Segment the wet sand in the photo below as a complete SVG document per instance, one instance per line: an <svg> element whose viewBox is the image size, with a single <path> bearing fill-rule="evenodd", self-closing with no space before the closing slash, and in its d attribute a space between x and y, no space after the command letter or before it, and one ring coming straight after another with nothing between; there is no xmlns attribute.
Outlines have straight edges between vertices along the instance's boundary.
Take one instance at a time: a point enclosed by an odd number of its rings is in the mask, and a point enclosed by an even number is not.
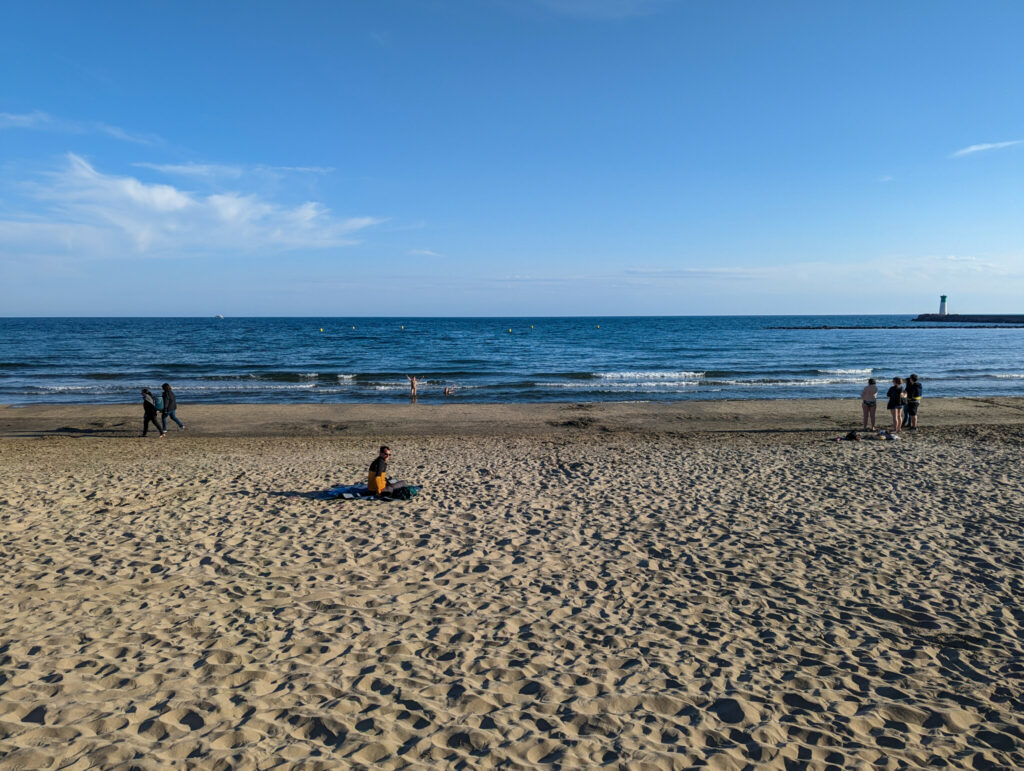
<svg viewBox="0 0 1024 771"><path fill-rule="evenodd" d="M533 405L188 405L178 411L188 430L144 439L137 405L0 408L0 769L374 767L731 768L1024 767L1024 551L1022 547L1024 399L928 399L921 408L921 430L896 441L833 442L861 422L857 400ZM359 482L382 441L393 447L392 475L424 486L409 502L326 500L321 493L332 485Z"/></svg>

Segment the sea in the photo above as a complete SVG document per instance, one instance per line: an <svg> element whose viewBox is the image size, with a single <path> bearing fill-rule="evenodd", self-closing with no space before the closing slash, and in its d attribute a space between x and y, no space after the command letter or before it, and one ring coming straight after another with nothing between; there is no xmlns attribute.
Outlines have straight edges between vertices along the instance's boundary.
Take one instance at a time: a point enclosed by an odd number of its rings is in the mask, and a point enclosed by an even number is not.
<svg viewBox="0 0 1024 771"><path fill-rule="evenodd" d="M856 398L869 377L877 378L882 394L894 376L920 375L926 396L1024 396L1024 327L921 323L908 316L815 316L583 317L531 318L0 318L0 405L137 402L141 386L156 391L164 381L173 385L180 403L376 403L409 401L408 374L420 377L419 401L474 403Z"/></svg>

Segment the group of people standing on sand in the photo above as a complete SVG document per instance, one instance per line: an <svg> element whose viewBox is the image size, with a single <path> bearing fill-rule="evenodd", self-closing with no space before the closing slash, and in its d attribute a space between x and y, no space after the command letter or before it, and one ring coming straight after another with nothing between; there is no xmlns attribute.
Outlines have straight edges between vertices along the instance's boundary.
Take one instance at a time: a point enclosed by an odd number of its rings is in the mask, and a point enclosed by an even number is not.
<svg viewBox="0 0 1024 771"><path fill-rule="evenodd" d="M142 437L147 436L150 421L158 431L160 439L167 434L167 422L168 416L177 424L180 430L184 430L185 426L176 416L176 397L169 383L163 383L161 396L156 396L147 388L141 388L144 411ZM157 418L158 412L161 418L159 422Z"/></svg>
<svg viewBox="0 0 1024 771"><path fill-rule="evenodd" d="M893 384L886 393L887 407L892 417L892 433L899 433L903 427L916 431L918 422L918 411L922 397L923 389L917 374L911 374L905 381L899 377L893 377ZM875 378L870 378L861 395L863 418L863 429L867 430L869 421L871 430L875 428L875 420L878 390Z"/></svg>

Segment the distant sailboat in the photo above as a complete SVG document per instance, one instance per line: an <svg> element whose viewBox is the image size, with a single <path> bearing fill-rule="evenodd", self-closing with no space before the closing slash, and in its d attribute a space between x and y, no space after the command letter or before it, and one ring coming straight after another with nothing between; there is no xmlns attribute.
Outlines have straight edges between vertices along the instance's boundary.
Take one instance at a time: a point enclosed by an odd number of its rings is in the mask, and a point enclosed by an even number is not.
<svg viewBox="0 0 1024 771"><path fill-rule="evenodd" d="M214 317L217 319L224 319L224 316L219 314Z"/></svg>

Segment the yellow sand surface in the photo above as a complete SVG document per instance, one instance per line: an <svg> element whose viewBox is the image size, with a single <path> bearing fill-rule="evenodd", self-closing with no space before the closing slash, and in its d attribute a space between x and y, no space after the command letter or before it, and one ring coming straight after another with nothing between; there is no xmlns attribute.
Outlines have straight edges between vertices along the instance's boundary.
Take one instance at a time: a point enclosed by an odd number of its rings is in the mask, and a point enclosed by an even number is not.
<svg viewBox="0 0 1024 771"><path fill-rule="evenodd" d="M140 439L141 411L136 405L0 407L0 769L175 768L786 768L1024 768L1024 474L1024 399L931 399L921 407L921 429L895 441L833 441L861 423L858 401L712 402L679 404L180 406L186 430ZM389 474L424 487L411 501L329 500L322 493L333 485L361 482L380 442L394 450Z"/></svg>

